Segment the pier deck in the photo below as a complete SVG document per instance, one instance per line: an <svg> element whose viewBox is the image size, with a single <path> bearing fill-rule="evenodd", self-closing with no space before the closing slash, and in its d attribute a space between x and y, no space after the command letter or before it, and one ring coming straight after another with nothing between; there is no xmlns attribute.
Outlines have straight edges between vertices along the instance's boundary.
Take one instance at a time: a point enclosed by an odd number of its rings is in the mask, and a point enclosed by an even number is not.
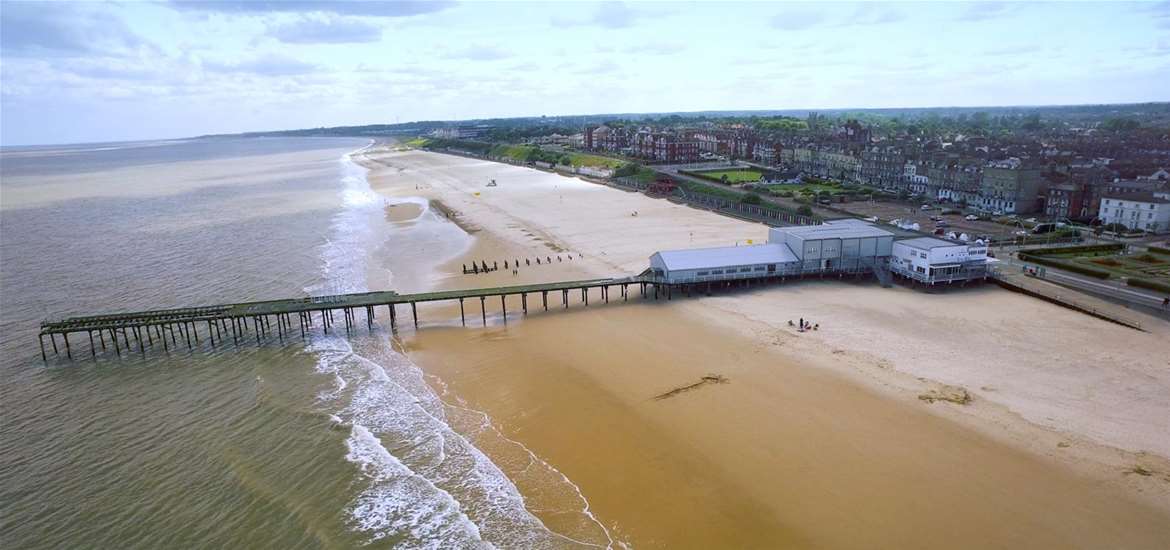
<svg viewBox="0 0 1170 550"><path fill-rule="evenodd" d="M141 353L145 353L146 345L154 346L156 337L166 349L182 340L190 348L199 342L199 324L205 325L212 344L225 340L229 334L236 344L248 332L252 332L258 344L273 331L272 320L277 321L276 332L281 341L293 331L291 317L296 315L302 337L315 325L315 314L327 334L334 323L334 312L342 312L347 333L356 325L356 310L364 308L368 327L372 329L376 306L387 306L392 330L396 328L399 305L410 305L414 327L418 326L417 303L443 301L459 301L461 320L466 326L465 300L479 298L482 323L487 324L485 301L499 296L504 320L508 321L506 296L521 296L523 313L528 314L528 295L540 295L543 308L547 311L549 292L561 292L562 307L569 307L569 291L581 291L581 302L588 306L590 289L601 289L601 299L608 303L610 288L619 287L622 300L627 300L630 286L636 284L645 298L650 287L657 299L660 287L666 287L665 296L669 297L669 286L644 274L632 277L608 278L405 294L383 291L145 311L71 317L42 322L39 335L42 358L47 361L44 339L48 335L54 352L58 354L57 335L64 340L66 356L72 358L70 334L85 333L88 337L91 353L96 358L95 334L103 351L107 349L106 340L108 335L117 354L133 351L132 338Z"/></svg>

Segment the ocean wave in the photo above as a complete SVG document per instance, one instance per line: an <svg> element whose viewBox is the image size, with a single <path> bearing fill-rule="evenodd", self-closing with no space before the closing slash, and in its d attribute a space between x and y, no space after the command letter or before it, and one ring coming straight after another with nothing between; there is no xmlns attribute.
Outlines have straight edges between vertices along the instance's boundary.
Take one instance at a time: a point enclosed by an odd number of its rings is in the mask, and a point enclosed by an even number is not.
<svg viewBox="0 0 1170 550"><path fill-rule="evenodd" d="M334 424L351 426L345 458L360 470L363 487L346 510L351 526L369 537L369 541L408 547L522 547L527 548L610 547L615 544L604 526L594 517L578 486L526 447L504 437L483 412L445 402L431 389L422 370L380 336L352 341L337 335L315 335L305 350L315 356L317 372L331 378L330 388L317 393L319 405L327 409ZM311 295L366 291L368 252L377 246L380 201L371 199L364 169L343 156L342 200L345 207L335 216L328 241L321 247L322 273L320 282L306 289ZM472 417L476 422L469 433L488 432L523 449L528 457L527 469L540 468L555 484L574 494L582 504L581 510L564 510L583 514L593 536L572 538L552 531L527 509L524 497L504 472L466 436L452 427L456 420L447 417L449 408L461 417ZM598 538L595 543L579 538Z"/></svg>

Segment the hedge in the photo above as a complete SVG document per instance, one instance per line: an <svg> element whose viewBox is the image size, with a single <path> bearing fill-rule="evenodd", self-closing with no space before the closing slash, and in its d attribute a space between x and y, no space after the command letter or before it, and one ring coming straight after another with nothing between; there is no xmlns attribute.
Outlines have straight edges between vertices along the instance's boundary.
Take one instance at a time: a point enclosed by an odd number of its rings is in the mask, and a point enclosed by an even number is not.
<svg viewBox="0 0 1170 550"><path fill-rule="evenodd" d="M1148 279L1136 278L1131 277L1127 281L1127 285L1130 286L1149 289L1168 294L1170 294L1170 285Z"/></svg>
<svg viewBox="0 0 1170 550"><path fill-rule="evenodd" d="M1036 249L1029 250L1026 254L1031 255L1065 254L1074 253L1090 253L1116 251L1124 249L1125 244L1108 244L1104 245L1093 245L1066 247L1060 247Z"/></svg>
<svg viewBox="0 0 1170 550"><path fill-rule="evenodd" d="M1025 253L1020 253L1018 256L1020 260L1056 268L1100 279L1107 279L1111 276L1109 272L1102 270L1080 265Z"/></svg>
<svg viewBox="0 0 1170 550"><path fill-rule="evenodd" d="M1170 249L1157 246L1151 245L1146 248L1151 252L1162 254L1170 255Z"/></svg>

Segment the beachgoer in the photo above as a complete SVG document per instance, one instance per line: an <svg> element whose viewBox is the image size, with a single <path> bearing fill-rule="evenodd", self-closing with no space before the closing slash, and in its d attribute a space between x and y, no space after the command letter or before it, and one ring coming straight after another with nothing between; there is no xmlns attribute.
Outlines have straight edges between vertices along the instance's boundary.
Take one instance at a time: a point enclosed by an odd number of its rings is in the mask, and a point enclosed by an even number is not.
<svg viewBox="0 0 1170 550"><path fill-rule="evenodd" d="M813 326L813 330L819 330L819 323Z"/></svg>
<svg viewBox="0 0 1170 550"><path fill-rule="evenodd" d="M1170 307L1170 298L1165 298L1162 303L1162 307L1165 309Z"/></svg>
<svg viewBox="0 0 1170 550"><path fill-rule="evenodd" d="M791 327L796 325L790 320L788 320L787 325Z"/></svg>

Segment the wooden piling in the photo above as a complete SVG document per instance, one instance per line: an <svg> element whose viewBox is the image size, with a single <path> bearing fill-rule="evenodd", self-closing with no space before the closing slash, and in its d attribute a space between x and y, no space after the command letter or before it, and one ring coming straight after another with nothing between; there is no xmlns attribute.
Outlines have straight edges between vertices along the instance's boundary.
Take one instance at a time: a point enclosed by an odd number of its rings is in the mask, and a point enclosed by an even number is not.
<svg viewBox="0 0 1170 550"><path fill-rule="evenodd" d="M91 354L92 358L96 360L96 348L94 342L93 335L93 331L87 331L89 340L91 345ZM44 355L43 352L43 345L42 348L42 355Z"/></svg>
<svg viewBox="0 0 1170 550"><path fill-rule="evenodd" d="M486 314L485 303L486 297L480 295L481 305L481 314L483 322L483 326L487 327L486 326Z"/></svg>
<svg viewBox="0 0 1170 550"><path fill-rule="evenodd" d="M462 326L466 326L465 314L464 305L464 298L460 297L458 300L459 302L461 321Z"/></svg>
<svg viewBox="0 0 1170 550"><path fill-rule="evenodd" d="M501 294L500 296L503 315L503 320L506 325L507 323L507 319L506 304L505 295Z"/></svg>
<svg viewBox="0 0 1170 550"><path fill-rule="evenodd" d="M415 301L410 303L411 306L414 327L417 331L418 325L417 310Z"/></svg>
<svg viewBox="0 0 1170 550"><path fill-rule="evenodd" d="M72 360L69 338L68 337L68 332L62 334L64 339L67 352L67 357Z"/></svg>

